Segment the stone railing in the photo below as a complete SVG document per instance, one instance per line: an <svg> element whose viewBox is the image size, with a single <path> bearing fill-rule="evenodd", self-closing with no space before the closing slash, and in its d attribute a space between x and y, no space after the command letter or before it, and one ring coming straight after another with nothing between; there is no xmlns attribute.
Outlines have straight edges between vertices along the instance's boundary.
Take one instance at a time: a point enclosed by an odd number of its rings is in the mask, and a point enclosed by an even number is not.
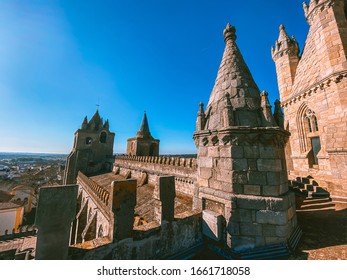
<svg viewBox="0 0 347 280"><path fill-rule="evenodd" d="M99 202L101 202L101 205L108 206L109 204L110 193L106 190L104 189L95 182L79 171L78 174L77 181L83 183L84 186L87 186L90 191L86 190Z"/></svg>
<svg viewBox="0 0 347 280"><path fill-rule="evenodd" d="M193 158L181 158L177 157L155 156L132 156L126 155L124 156L116 156L115 159L118 160L135 161L139 162L156 164L165 165L178 166L195 170L197 167L197 159Z"/></svg>

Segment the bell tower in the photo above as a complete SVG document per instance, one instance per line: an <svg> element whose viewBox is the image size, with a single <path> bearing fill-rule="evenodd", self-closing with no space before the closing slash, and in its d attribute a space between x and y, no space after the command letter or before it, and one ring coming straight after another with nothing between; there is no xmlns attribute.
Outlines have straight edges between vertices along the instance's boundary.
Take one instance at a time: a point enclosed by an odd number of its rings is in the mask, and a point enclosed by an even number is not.
<svg viewBox="0 0 347 280"><path fill-rule="evenodd" d="M140 156L159 156L159 144L160 140L156 139L153 138L150 132L146 112L144 112L144 114L142 122L140 127L139 130L134 138L129 138L127 141L127 154L129 155Z"/></svg>
<svg viewBox="0 0 347 280"><path fill-rule="evenodd" d="M75 132L74 141L74 146L67 159L64 180L64 184L75 184L78 172L79 170L86 175L102 172L111 171L113 160L113 147L115 134L109 131L109 120L104 121L100 116L98 110L96 112L89 122L88 121L87 117L85 117L80 128Z"/></svg>

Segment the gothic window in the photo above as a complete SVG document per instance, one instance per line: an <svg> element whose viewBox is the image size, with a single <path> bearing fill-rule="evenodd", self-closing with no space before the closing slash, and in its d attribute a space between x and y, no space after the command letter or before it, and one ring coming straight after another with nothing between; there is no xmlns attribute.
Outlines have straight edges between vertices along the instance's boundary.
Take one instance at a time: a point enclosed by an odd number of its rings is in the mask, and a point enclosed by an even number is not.
<svg viewBox="0 0 347 280"><path fill-rule="evenodd" d="M313 119L313 121L315 129L315 131L316 131L320 130L318 128L318 124L316 116L314 114Z"/></svg>
<svg viewBox="0 0 347 280"><path fill-rule="evenodd" d="M304 153L310 150L311 148L311 144L310 138L320 136L317 134L319 129L317 117L314 111L310 109L307 105L308 104L303 103L299 108L298 110L297 117L297 123L299 136L300 148L302 153Z"/></svg>
<svg viewBox="0 0 347 280"><path fill-rule="evenodd" d="M306 117L306 119L308 127L309 132L313 132L312 131L311 121L309 117Z"/></svg>
<svg viewBox="0 0 347 280"><path fill-rule="evenodd" d="M86 140L86 144L89 145L92 143L92 138L91 137L87 137Z"/></svg>
<svg viewBox="0 0 347 280"><path fill-rule="evenodd" d="M98 231L98 237L103 237L103 228L101 224Z"/></svg>
<svg viewBox="0 0 347 280"><path fill-rule="evenodd" d="M101 132L100 137L100 142L102 143L106 143L106 140L107 136L106 132L102 131L104 132Z"/></svg>

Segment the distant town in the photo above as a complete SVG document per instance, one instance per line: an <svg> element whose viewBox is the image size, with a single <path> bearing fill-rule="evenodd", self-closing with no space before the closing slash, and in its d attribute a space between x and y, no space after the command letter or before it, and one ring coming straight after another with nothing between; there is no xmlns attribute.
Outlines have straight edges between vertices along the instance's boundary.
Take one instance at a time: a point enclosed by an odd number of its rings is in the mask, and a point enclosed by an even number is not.
<svg viewBox="0 0 347 280"><path fill-rule="evenodd" d="M0 190L6 191L10 191L14 188L20 185L29 186L36 189L44 185L57 185L62 184L63 174L67 155L63 154L20 153L8 153L0 152Z"/></svg>

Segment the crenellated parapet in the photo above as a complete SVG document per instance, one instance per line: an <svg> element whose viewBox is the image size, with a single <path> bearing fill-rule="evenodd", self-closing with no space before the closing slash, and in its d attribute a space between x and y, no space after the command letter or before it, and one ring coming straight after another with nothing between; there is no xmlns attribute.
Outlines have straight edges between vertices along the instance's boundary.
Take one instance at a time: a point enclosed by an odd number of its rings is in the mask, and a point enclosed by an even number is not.
<svg viewBox="0 0 347 280"><path fill-rule="evenodd" d="M163 165L179 166L191 169L196 170L197 166L197 160L194 158L182 158L176 157L154 156L133 156L128 155L124 156L116 156L116 161L118 160L135 161L139 162L156 164Z"/></svg>
<svg viewBox="0 0 347 280"><path fill-rule="evenodd" d="M29 236L36 236L37 232L37 228L33 225L21 225L17 230L13 229L12 231L5 230L5 234L1 236L0 237L0 242L2 241L11 240L19 238L21 238Z"/></svg>
<svg viewBox="0 0 347 280"><path fill-rule="evenodd" d="M330 8L331 7L335 4L335 1L333 0L311 0L309 4L308 4L305 2L303 2L303 7L306 19L309 25L311 25L312 22L315 16L316 16L323 11Z"/></svg>
<svg viewBox="0 0 347 280"><path fill-rule="evenodd" d="M77 180L79 184L83 184L84 189L95 199L102 205L106 207L108 207L110 198L110 193L95 182L89 178L81 172L78 172L78 175Z"/></svg>

